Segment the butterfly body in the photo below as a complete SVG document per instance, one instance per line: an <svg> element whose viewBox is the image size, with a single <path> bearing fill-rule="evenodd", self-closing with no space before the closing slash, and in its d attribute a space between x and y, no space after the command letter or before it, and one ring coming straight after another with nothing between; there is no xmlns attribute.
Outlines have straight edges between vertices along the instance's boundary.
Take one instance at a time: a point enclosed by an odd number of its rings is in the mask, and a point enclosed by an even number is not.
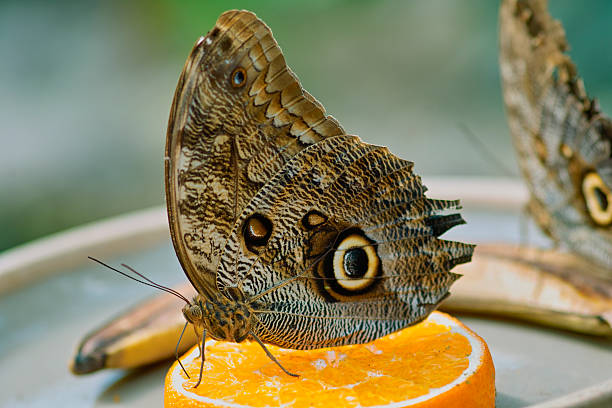
<svg viewBox="0 0 612 408"><path fill-rule="evenodd" d="M249 306L243 302L234 300L224 296L216 296L214 300L197 294L190 305L186 305L183 309L183 314L188 322L193 324L197 334L205 332L217 340L231 341L240 343L248 337L252 328L253 322L252 316L253 312Z"/></svg>
<svg viewBox="0 0 612 408"><path fill-rule="evenodd" d="M412 163L392 155L387 148L368 144L347 133L301 85L288 66L269 28L251 12L232 10L221 15L213 29L196 43L181 74L171 110L166 145L166 185L169 220L173 242L182 267L199 294L182 312L198 331L223 340L240 341L249 338L293 349L309 349L363 343L423 320L448 294L448 289L458 276L449 271L457 264L470 261L474 246L437 238L448 229L464 222L458 214L447 214L460 206L457 201L427 199L419 177L412 172Z"/></svg>

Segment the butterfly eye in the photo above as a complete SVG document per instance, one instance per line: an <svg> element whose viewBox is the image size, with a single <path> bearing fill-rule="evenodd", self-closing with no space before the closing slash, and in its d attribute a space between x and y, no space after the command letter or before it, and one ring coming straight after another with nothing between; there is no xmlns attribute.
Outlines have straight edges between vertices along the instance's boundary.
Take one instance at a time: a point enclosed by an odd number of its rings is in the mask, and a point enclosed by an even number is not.
<svg viewBox="0 0 612 408"><path fill-rule="evenodd" d="M243 67L239 67L235 69L234 70L231 75L231 82L233 87L238 88L243 86L246 82L246 72Z"/></svg>
<svg viewBox="0 0 612 408"><path fill-rule="evenodd" d="M583 178L582 187L583 196L591 219L599 226L609 226L612 222L612 194L608 186L603 181L599 175L595 172L590 172Z"/></svg>
<svg viewBox="0 0 612 408"><path fill-rule="evenodd" d="M246 219L243 229L243 234L246 246L252 252L259 253L258 248L266 244L272 232L272 225L271 221L262 215L258 214L255 214Z"/></svg>
<svg viewBox="0 0 612 408"><path fill-rule="evenodd" d="M194 323L192 319L190 314L189 314L187 310L184 309L182 310L184 318L190 323L192 324Z"/></svg>
<svg viewBox="0 0 612 408"><path fill-rule="evenodd" d="M381 272L380 261L373 242L365 236L361 230L355 228L346 232L339 237L337 247L324 260L319 267L319 273L326 278L324 288L327 293L337 300L342 300L349 296L362 294L372 289L379 280Z"/></svg>
<svg viewBox="0 0 612 408"><path fill-rule="evenodd" d="M185 318L188 322L192 324L195 322L201 321L202 317L202 310L200 306L196 304L190 304L192 305L187 305L183 307L182 312Z"/></svg>

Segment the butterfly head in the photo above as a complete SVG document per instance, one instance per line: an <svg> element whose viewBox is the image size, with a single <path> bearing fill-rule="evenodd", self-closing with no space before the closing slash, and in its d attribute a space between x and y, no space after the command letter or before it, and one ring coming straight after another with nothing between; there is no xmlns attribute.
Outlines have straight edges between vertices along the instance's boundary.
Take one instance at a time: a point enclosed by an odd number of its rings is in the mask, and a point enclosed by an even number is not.
<svg viewBox="0 0 612 408"><path fill-rule="evenodd" d="M202 306L199 301L199 295L193 298L193 303L187 304L182 308L183 315L188 322L192 324L196 325L202 321L203 311Z"/></svg>
<svg viewBox="0 0 612 408"><path fill-rule="evenodd" d="M183 307L182 312L186 320L193 325L198 333L207 332L211 337L221 340L241 342L249 336L252 326L252 312L246 304L240 301L229 299L223 296L219 296L215 299L210 299L198 294L194 298L191 304L188 304Z"/></svg>

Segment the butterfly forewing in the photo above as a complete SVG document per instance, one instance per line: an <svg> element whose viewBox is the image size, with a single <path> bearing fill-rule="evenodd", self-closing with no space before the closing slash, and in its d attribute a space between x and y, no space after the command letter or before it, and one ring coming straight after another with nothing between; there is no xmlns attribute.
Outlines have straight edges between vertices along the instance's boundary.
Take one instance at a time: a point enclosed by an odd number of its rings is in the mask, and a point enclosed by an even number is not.
<svg viewBox="0 0 612 408"><path fill-rule="evenodd" d="M326 137L342 134L343 130L334 118L327 116L320 103L302 89L296 77L287 66L279 47L267 26L252 13L234 10L222 14L212 30L197 42L186 63L175 94L169 121L166 148L166 188L170 227L175 248L183 267L193 284L201 293L215 290L215 271L226 239L238 215L266 180L270 178L295 154L307 146Z"/></svg>

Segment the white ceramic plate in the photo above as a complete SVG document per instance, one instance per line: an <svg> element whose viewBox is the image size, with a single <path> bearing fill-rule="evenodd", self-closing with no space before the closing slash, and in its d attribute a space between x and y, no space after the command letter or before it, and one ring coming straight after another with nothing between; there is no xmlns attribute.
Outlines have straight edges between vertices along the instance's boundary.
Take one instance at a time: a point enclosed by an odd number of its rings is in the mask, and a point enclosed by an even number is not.
<svg viewBox="0 0 612 408"><path fill-rule="evenodd" d="M170 243L164 209L155 208L74 229L9 251L0 255L0 407L40 407L61 406L96 407L113 406L150 407L163 405L163 380L170 361L131 372L109 371L76 378L67 370L75 345L84 334L140 300L153 294L152 289L128 280L87 260L88 255L99 257L113 264L126 263L163 284L170 285L186 281ZM488 342L496 368L497 407L521 407L536 403L538 407L612 407L612 346L610 341L510 321L458 316ZM519 181L477 179L424 179L432 197L449 198L463 197L467 225L458 227L446 235L450 238L478 242L498 241L546 244L546 240L531 227L528 234L521 233L521 206L527 196Z"/></svg>

